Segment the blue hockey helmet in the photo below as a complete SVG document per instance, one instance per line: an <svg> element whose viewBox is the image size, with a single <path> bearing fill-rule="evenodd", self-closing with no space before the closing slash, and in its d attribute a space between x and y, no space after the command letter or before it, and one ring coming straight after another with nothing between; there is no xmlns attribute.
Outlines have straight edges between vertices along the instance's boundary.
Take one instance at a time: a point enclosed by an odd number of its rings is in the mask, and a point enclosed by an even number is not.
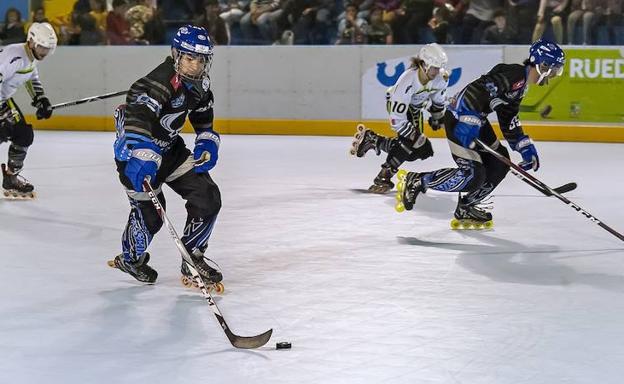
<svg viewBox="0 0 624 384"><path fill-rule="evenodd" d="M561 47L555 43L544 39L539 39L530 46L529 53L529 62L534 65L540 77L537 84L541 84L544 79L562 75L565 62L565 54Z"/></svg>
<svg viewBox="0 0 624 384"><path fill-rule="evenodd" d="M201 80L208 77L208 73L212 64L213 50L213 45L208 33L205 28L191 25L187 25L178 29L173 39L172 46L172 52L175 70L181 77L193 80ZM181 62L186 60L190 61L196 65L200 65L191 73L186 67L181 69Z"/></svg>

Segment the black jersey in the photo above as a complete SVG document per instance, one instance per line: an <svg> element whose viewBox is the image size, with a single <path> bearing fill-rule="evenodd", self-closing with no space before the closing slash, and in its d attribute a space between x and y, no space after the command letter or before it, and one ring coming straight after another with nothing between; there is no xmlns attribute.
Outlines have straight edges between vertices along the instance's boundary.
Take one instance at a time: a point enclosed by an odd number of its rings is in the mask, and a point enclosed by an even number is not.
<svg viewBox="0 0 624 384"><path fill-rule="evenodd" d="M174 63L172 57L167 57L164 62L147 75L134 83L129 90L126 100L126 104L124 128L125 132L138 134L152 138L155 144L165 150L176 140L183 126L187 116L196 132L212 130L214 117L213 110L213 96L208 78L197 84L192 84L182 80L174 69Z"/></svg>
<svg viewBox="0 0 624 384"><path fill-rule="evenodd" d="M460 115L464 112L479 114L483 119L491 113L496 112L502 133L508 139L516 139L524 134L518 116L520 104L527 90L527 67L519 64L498 64L490 70L487 74L483 75L469 84L457 95L451 101L449 109Z"/></svg>

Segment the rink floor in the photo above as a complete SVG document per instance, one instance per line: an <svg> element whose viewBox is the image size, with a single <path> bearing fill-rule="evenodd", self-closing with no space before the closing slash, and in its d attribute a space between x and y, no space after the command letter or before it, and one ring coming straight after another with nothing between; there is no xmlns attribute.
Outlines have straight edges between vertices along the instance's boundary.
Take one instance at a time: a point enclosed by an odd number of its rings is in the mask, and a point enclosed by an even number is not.
<svg viewBox="0 0 624 384"><path fill-rule="evenodd" d="M261 350L232 349L200 293L183 288L179 282L180 257L166 230L159 232L150 248L152 264L159 273L157 284L148 287L107 266L105 261L120 251L120 237L129 208L113 167L111 133L38 132L23 174L37 186L37 201L0 201L0 377L1 383L447 383L484 384L621 383L624 370L624 243L555 199L543 197L510 174L494 194L494 231L452 231L448 227L457 196L433 192L418 201L414 211L398 214L393 209L394 197L359 193L374 177L382 160L373 156L360 159L348 157L349 138L250 136L223 136L219 162L212 175L222 191L223 206L210 243L209 254L224 270L226 293L216 299L232 329L243 336L274 329L273 339ZM615 229L624 232L623 144L537 143L543 168L536 175L554 187L574 180L580 187L567 196ZM453 164L445 141L434 140L435 158L405 167L423 171ZM165 188L170 217L180 231L186 218L182 200ZM292 350L274 350L277 341L291 341ZM7 144L0 146L0 160L6 161Z"/></svg>

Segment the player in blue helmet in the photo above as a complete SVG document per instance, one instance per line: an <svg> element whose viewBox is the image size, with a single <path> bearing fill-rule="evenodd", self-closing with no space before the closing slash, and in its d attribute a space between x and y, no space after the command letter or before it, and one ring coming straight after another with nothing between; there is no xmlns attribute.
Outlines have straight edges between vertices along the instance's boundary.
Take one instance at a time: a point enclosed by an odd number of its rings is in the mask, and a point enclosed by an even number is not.
<svg viewBox="0 0 624 384"><path fill-rule="evenodd" d="M173 39L172 46L171 45L175 71L184 79L194 81L207 79L212 64L213 50L213 45L206 30L200 27L188 25L179 29Z"/></svg>
<svg viewBox="0 0 624 384"><path fill-rule="evenodd" d="M444 168L428 172L399 172L397 210L412 210L418 195L429 189L438 191L459 193L459 201L450 225L454 228L487 228L493 225L492 214L484 209L492 206L481 204L508 174L509 167L475 143L476 138L503 156L510 158L508 150L498 139L487 117L491 113L496 113L501 132L511 148L522 156L521 166L527 170L537 171L540 165L537 149L528 135L524 133L518 116L520 104L529 86L533 84L544 86L553 78L562 74L565 62L564 52L557 44L544 40L540 40L531 45L528 59L522 64L498 64L486 74L473 81L450 100L443 120L447 138L457 168Z"/></svg>
<svg viewBox="0 0 624 384"><path fill-rule="evenodd" d="M548 84L549 79L562 75L565 63L565 54L561 48L556 43L543 39L539 39L530 46L529 53L529 57L524 65L528 65L534 68L538 75L537 80L534 82L540 86Z"/></svg>
<svg viewBox="0 0 624 384"><path fill-rule="evenodd" d="M147 249L153 237L160 229L163 223L142 186L142 182L148 177L162 204L166 203L161 188L166 184L186 201L187 219L181 240L193 259L197 271L208 281L217 284L222 278L222 274L208 264L204 255L221 204L220 191L208 173L217 163L220 137L213 127L213 94L210 88L209 73L213 55L213 46L205 28L188 25L178 29L172 44L172 55L147 75L138 80L130 87L125 104L115 110L115 121L118 133L114 146L116 163L120 180L126 190L131 206L131 210L121 243L122 253L108 263L140 281L150 283L155 282L158 273L148 265L149 257ZM196 133L194 149L190 151L179 134L187 118ZM187 264L183 260L182 267L183 281L188 283L190 274Z"/></svg>

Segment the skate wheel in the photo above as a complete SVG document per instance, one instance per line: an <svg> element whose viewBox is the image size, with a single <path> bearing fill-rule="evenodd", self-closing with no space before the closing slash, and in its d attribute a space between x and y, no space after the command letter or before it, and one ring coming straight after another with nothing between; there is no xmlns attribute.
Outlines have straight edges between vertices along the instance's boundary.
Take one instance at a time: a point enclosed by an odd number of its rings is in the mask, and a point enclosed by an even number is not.
<svg viewBox="0 0 624 384"><path fill-rule="evenodd" d="M493 228L494 224L492 220L488 221L484 223L484 227L485 229L489 229Z"/></svg>
<svg viewBox="0 0 624 384"><path fill-rule="evenodd" d="M366 128L363 124L358 124L356 128L357 131L359 132L363 132L367 129Z"/></svg>
<svg viewBox="0 0 624 384"><path fill-rule="evenodd" d="M221 282L217 282L219 283L214 284L214 288L216 293L221 294L224 292L224 286Z"/></svg>
<svg viewBox="0 0 624 384"><path fill-rule="evenodd" d="M403 169L402 169L398 171L397 176L397 180L400 182L404 181L406 177L407 173L407 171Z"/></svg>
<svg viewBox="0 0 624 384"><path fill-rule="evenodd" d="M116 268L116 266L114 260L108 260L107 263L108 266L112 268Z"/></svg>
<svg viewBox="0 0 624 384"><path fill-rule="evenodd" d="M348 152L350 152L350 155L355 156L356 154L356 150L354 149L352 149Z"/></svg>
<svg viewBox="0 0 624 384"><path fill-rule="evenodd" d="M399 213L401 213L405 211L405 207L403 203L400 200L395 206L395 210Z"/></svg>
<svg viewBox="0 0 624 384"><path fill-rule="evenodd" d="M397 184L397 191L400 193L396 195L399 196L399 194L403 192L405 188L405 184L404 180L400 180Z"/></svg>
<svg viewBox="0 0 624 384"><path fill-rule="evenodd" d="M181 279L182 286L183 285L188 288L192 288L194 284L193 280L187 277L187 276L182 276Z"/></svg>
<svg viewBox="0 0 624 384"><path fill-rule="evenodd" d="M458 220L454 219L452 219L450 223L450 225L451 229L456 230L460 229L461 228L461 224Z"/></svg>

